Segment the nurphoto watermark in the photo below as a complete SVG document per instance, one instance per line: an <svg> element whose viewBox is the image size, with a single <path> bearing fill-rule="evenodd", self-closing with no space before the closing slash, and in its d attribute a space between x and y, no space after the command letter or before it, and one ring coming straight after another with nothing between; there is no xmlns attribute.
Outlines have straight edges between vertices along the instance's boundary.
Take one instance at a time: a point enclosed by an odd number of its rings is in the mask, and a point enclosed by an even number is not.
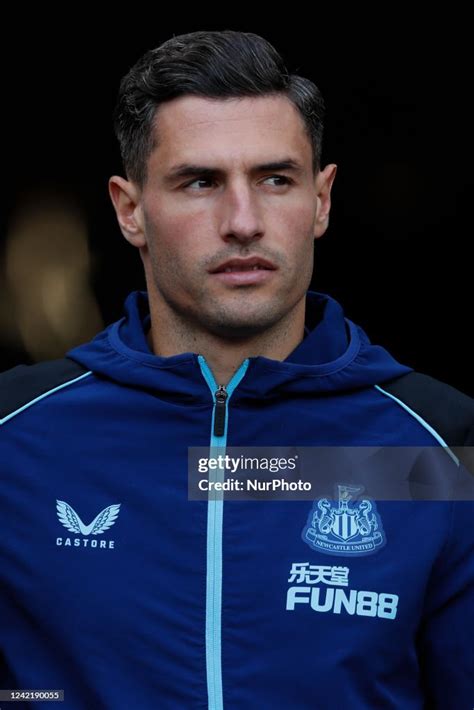
<svg viewBox="0 0 474 710"><path fill-rule="evenodd" d="M474 447L457 447L453 449L443 446L423 447L389 446L353 447L330 446L306 447L287 446L283 447L188 447L188 500L314 500L320 497L330 497L342 487L363 493L364 497L390 501L474 501Z"/></svg>

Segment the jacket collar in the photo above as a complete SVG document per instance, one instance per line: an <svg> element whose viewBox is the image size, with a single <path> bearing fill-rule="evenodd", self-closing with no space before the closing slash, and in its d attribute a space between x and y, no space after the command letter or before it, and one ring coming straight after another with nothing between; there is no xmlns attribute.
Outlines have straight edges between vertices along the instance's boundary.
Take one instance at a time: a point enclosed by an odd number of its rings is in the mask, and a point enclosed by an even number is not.
<svg viewBox="0 0 474 710"><path fill-rule="evenodd" d="M261 356L251 357L245 374L233 395L234 400L261 397L278 397L282 392L301 393L349 390L375 384L412 370L413 368L398 363L384 348L371 344L364 331L345 317L341 305L329 295L311 290L306 293L305 337L285 360L281 361ZM201 401L209 399L210 392L201 370L197 353L187 352L168 357L156 356L150 349L146 335L150 326L150 318L147 292L134 290L125 300L125 316L110 325L92 340L69 351L66 355L102 376L129 386L149 390L174 401Z"/></svg>

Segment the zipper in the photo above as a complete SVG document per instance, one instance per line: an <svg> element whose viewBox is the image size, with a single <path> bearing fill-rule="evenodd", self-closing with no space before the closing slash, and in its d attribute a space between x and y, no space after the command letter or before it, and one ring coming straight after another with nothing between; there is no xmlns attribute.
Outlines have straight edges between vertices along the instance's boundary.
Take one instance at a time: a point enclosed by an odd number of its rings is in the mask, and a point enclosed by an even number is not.
<svg viewBox="0 0 474 710"><path fill-rule="evenodd" d="M214 395L216 404L215 405L214 430L214 437L222 437L225 431L226 417L226 402L228 395L225 385L220 385Z"/></svg>
<svg viewBox="0 0 474 710"><path fill-rule="evenodd" d="M208 500L207 523L206 625L205 630L207 687L208 693L208 710L223 710L221 647L222 568L223 492L213 491L213 500ZM233 392L245 374L249 363L249 359L244 360L227 385L218 385L203 355L198 355L198 361L203 375L212 393L214 402L213 413L213 421L211 425L210 456L224 454L227 440L228 404ZM211 473L213 481L224 481L224 469L218 468Z"/></svg>

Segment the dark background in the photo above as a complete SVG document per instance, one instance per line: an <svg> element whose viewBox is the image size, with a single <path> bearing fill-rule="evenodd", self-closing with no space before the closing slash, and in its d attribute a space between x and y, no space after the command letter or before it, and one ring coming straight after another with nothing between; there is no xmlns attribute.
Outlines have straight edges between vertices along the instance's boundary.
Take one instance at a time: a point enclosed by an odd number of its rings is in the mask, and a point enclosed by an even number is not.
<svg viewBox="0 0 474 710"><path fill-rule="evenodd" d="M285 16L262 20L215 17L172 21L130 8L122 17L112 17L98 26L94 16L79 16L74 9L52 18L29 16L28 28L13 25L2 52L3 175L0 254L4 253L7 235L26 198L44 189L75 206L84 216L92 259L90 285L105 325L122 316L123 300L131 289L146 288L138 252L125 242L116 223L106 186L110 175L122 171L110 120L121 75L147 50L174 35L197 30L234 29L262 34L281 52L290 71L311 78L322 91L327 106L323 161L338 163L329 230L316 244L312 289L329 293L342 303L347 317L363 326L372 341L384 346L400 361L444 381L474 396L472 374L472 270L471 61L468 19L430 15L415 23L408 7L387 5L382 14L347 16L341 6L339 17L323 18L315 6L316 18ZM0 370L33 360L21 343L0 333ZM2 279L1 299L7 289Z"/></svg>

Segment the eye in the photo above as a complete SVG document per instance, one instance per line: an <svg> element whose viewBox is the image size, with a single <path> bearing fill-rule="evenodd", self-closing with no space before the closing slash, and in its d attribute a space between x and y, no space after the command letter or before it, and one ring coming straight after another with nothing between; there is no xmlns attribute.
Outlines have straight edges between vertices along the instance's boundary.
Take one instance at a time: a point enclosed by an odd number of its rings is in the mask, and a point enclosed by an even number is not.
<svg viewBox="0 0 474 710"><path fill-rule="evenodd" d="M265 177L265 181L268 180L274 180L274 179L278 180L282 180L284 185L291 184L291 179L286 176L282 175L273 175L266 178ZM282 186L281 184L279 185L274 185L277 186Z"/></svg>
<svg viewBox="0 0 474 710"><path fill-rule="evenodd" d="M197 178L187 183L185 183L183 187L187 188L190 187L196 183L212 183L212 180L209 178ZM195 189L197 188L193 188L191 189Z"/></svg>

